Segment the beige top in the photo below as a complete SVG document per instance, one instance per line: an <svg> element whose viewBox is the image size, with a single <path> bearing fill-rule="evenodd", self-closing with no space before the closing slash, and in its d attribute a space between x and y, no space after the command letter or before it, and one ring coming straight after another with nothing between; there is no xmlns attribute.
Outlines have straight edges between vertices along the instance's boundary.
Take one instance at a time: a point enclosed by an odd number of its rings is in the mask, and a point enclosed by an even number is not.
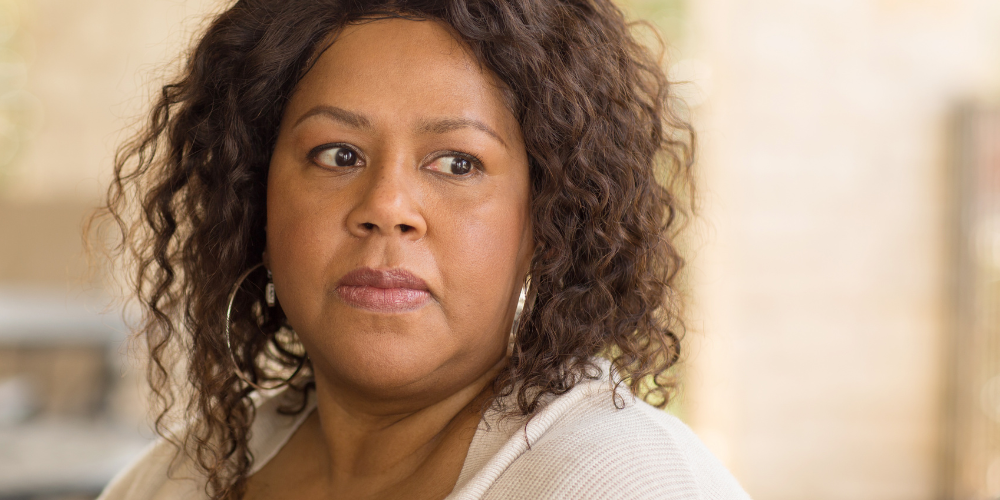
<svg viewBox="0 0 1000 500"><path fill-rule="evenodd" d="M525 419L510 419L499 424L494 413L487 414L476 431L456 486L446 500L501 499L571 499L575 500L626 499L726 500L750 499L733 477L686 425L676 418L624 393L626 408L618 409L613 405L610 383L607 378L582 383L567 393L551 399L525 426ZM203 484L189 459L178 464L170 478L167 473L175 448L162 439L152 444L140 457L109 484L98 500L142 499L147 500L187 499L207 500ZM261 403L253 426L250 448L256 458L253 473L272 459L314 408L314 402L297 417L278 414L279 396Z"/></svg>

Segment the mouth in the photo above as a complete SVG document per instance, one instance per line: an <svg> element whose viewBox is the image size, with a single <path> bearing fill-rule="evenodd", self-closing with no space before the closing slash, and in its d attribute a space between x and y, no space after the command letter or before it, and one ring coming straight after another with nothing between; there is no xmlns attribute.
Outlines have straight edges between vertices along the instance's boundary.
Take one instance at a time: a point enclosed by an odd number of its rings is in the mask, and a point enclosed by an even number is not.
<svg viewBox="0 0 1000 500"><path fill-rule="evenodd" d="M397 268L382 270L367 268L359 268L348 273L341 279L336 288L337 294L349 306L360 309L385 313L394 313L411 311L422 307L431 297L428 287L423 280L406 270Z"/></svg>

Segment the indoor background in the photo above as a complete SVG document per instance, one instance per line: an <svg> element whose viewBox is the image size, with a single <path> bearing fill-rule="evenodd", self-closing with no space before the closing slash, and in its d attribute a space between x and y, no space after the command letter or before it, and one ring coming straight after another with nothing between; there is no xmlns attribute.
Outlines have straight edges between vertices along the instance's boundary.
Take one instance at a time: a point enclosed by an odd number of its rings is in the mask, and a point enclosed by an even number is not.
<svg viewBox="0 0 1000 500"><path fill-rule="evenodd" d="M685 285L690 297L683 389L675 409L758 500L994 500L1000 498L1000 24L1000 1L986 0L620 0L630 17L652 19L670 45L663 62L698 129L700 208L685 244L692 256ZM89 266L81 241L82 223L109 181L114 149L133 130L157 85L177 67L178 55L221 2L205 0L0 0L0 499L89 498L149 440L137 360L123 345L128 331L119 308L107 308L116 291L106 265Z"/></svg>

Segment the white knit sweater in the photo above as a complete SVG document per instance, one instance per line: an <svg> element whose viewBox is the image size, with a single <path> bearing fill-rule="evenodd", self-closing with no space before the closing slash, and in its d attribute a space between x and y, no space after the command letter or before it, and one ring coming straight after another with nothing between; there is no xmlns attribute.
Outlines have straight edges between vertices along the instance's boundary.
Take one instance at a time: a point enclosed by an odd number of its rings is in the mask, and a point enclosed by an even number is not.
<svg viewBox="0 0 1000 500"><path fill-rule="evenodd" d="M613 403L610 384L606 378L582 383L564 395L553 398L526 424L524 419L497 420L496 415L488 414L477 430L455 488L446 500L547 499L597 500L626 499L726 500L750 498L723 465L709 452L689 428L673 416L624 394L626 406L619 410ZM168 479L168 469L175 452L171 444L161 440L153 443L141 457L112 481L98 500L141 499L145 500L206 499L203 483L189 460L176 464ZM253 427L250 448L257 459L253 473L273 458L315 406L294 417L279 415L277 397L261 403Z"/></svg>

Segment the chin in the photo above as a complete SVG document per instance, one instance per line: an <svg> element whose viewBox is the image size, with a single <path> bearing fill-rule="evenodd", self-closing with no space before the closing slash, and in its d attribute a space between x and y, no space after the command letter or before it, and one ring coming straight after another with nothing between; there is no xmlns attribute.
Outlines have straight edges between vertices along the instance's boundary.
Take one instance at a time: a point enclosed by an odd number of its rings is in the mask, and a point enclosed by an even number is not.
<svg viewBox="0 0 1000 500"><path fill-rule="evenodd" d="M441 339L428 339L421 335L408 335L395 332L353 332L333 342L315 347L318 351L314 357L314 364L318 364L317 377L326 377L331 384L365 396L377 399L407 399L435 391L447 377L443 372L450 372L447 367L452 364L453 355Z"/></svg>
<svg viewBox="0 0 1000 500"><path fill-rule="evenodd" d="M506 350L505 339L498 338L494 344L481 334L474 335L461 329L456 330L433 308L425 307L418 311L395 315L374 314L339 305L313 317L330 319L316 322L298 332L312 358L318 384L344 391L368 401L397 401L403 404L440 399L477 379L503 356Z"/></svg>
<svg viewBox="0 0 1000 500"><path fill-rule="evenodd" d="M443 400L472 383L495 365L505 350L499 349L497 357L486 352L478 353L456 352L436 347L432 344L413 345L403 342L361 342L328 358L329 373L317 373L317 377L326 377L328 385L348 391L355 397L372 404L384 404L389 411L405 411L412 407L421 407Z"/></svg>

